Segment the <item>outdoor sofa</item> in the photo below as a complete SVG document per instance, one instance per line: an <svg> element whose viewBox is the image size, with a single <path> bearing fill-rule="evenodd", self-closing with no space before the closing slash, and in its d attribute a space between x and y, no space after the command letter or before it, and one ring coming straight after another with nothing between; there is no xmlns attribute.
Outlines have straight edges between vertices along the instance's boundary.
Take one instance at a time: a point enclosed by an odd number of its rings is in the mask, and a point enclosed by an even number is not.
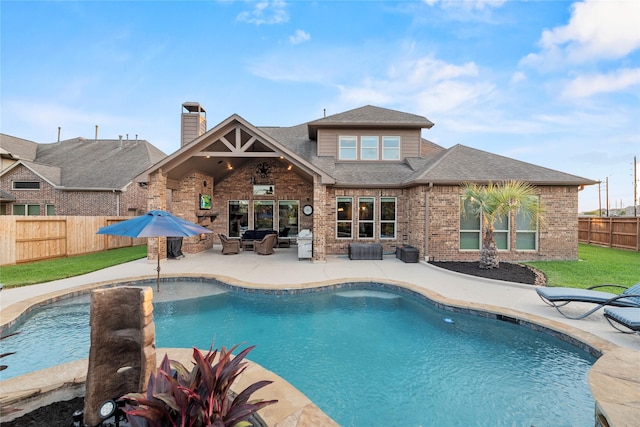
<svg viewBox="0 0 640 427"><path fill-rule="evenodd" d="M258 241L262 241L266 235L271 234L276 234L275 244L277 244L278 231L272 229L270 230L246 230L241 237L241 241L243 249L253 249L254 243Z"/></svg>

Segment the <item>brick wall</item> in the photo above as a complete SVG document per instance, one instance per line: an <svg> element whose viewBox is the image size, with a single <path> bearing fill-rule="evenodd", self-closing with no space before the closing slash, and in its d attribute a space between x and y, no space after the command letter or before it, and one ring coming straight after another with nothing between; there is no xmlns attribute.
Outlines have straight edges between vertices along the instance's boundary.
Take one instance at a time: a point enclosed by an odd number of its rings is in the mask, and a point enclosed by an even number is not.
<svg viewBox="0 0 640 427"><path fill-rule="evenodd" d="M124 216L133 211L137 214L145 211L148 197L147 190L134 183L129 184L123 191L65 191L57 189L24 166L18 166L2 177L0 181L0 188L16 197L16 202L7 205L7 214L12 213L12 204L22 204L39 205L41 215L46 215L46 205L54 205L54 215L69 216L102 216L107 215ZM12 181L35 181L40 182L40 190L12 190Z"/></svg>
<svg viewBox="0 0 640 427"><path fill-rule="evenodd" d="M510 250L498 252L499 259L503 261L566 260L577 260L578 230L578 193L576 187L539 187L540 202L546 213L543 221L539 228L538 251L516 251L515 246L515 215L511 219ZM435 186L428 194L428 229L427 256L436 261L477 261L479 257L479 251L459 251L459 214L461 189L457 186Z"/></svg>

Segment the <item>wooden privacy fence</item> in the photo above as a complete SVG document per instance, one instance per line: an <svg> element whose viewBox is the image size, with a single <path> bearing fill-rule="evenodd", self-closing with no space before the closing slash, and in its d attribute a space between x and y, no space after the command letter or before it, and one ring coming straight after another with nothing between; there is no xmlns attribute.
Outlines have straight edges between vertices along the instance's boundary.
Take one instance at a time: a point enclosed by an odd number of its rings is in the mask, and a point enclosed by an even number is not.
<svg viewBox="0 0 640 427"><path fill-rule="evenodd" d="M0 216L0 265L8 265L27 262L97 252L117 248L145 244L147 239L143 238L134 239L130 238L96 234L99 228L125 220L130 217L104 216Z"/></svg>
<svg viewBox="0 0 640 427"><path fill-rule="evenodd" d="M578 238L579 242L611 247L639 251L640 249L640 217L580 217L579 221Z"/></svg>

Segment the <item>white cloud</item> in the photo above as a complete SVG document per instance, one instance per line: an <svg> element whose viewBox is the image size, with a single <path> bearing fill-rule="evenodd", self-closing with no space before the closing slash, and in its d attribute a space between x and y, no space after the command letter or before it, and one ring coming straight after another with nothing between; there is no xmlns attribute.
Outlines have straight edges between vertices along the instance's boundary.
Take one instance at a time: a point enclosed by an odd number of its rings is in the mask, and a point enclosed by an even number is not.
<svg viewBox="0 0 640 427"><path fill-rule="evenodd" d="M518 71L513 74L509 83L513 85L523 81L527 80L527 77L525 73Z"/></svg>
<svg viewBox="0 0 640 427"><path fill-rule="evenodd" d="M290 36L289 39L290 43L296 45L294 44L299 44L310 40L311 38L310 34L302 30L298 29L299 30L296 30L295 34Z"/></svg>
<svg viewBox="0 0 640 427"><path fill-rule="evenodd" d="M399 61L388 70L387 74L376 78L365 78L358 82L351 85L340 85L341 97L353 104L365 104L404 103L418 106L419 111L424 111L430 114L448 112L482 102L490 97L495 87L490 83L476 80L479 71L475 63L471 62L461 65L451 64L429 57Z"/></svg>
<svg viewBox="0 0 640 427"><path fill-rule="evenodd" d="M507 0L423 0L423 2L430 6L433 6L439 2L444 7L459 7L463 8L467 10L480 10L491 7L499 7L503 5Z"/></svg>
<svg viewBox="0 0 640 427"><path fill-rule="evenodd" d="M607 74L596 74L577 77L567 84L562 93L563 98L583 98L598 94L616 92L624 90L635 85L640 85L640 69L623 69Z"/></svg>
<svg viewBox="0 0 640 427"><path fill-rule="evenodd" d="M268 25L288 22L289 16L286 9L287 5L285 1L279 0L273 1L262 1L248 4L254 5L253 10L240 13L237 17L237 20L241 22L245 22L257 25L267 24Z"/></svg>
<svg viewBox="0 0 640 427"><path fill-rule="evenodd" d="M523 63L537 65L561 64L566 62L581 63L588 61L605 59L609 60L621 58L640 48L640 32L638 28L640 20L640 3L636 0L620 0L612 1L590 0L573 4L571 19L567 25L544 31L539 42L542 50L540 53L532 53L523 59Z"/></svg>

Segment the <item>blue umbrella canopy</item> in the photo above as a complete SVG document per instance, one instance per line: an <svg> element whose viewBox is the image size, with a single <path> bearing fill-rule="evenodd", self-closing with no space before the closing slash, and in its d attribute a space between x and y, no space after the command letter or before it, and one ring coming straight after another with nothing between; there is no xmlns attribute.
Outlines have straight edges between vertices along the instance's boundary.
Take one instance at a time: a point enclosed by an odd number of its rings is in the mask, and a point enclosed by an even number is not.
<svg viewBox="0 0 640 427"><path fill-rule="evenodd" d="M159 210L151 210L144 215L126 220L118 223L103 227L98 230L97 234L102 234L136 238L153 237L187 237L205 233L212 233L212 231L194 223L177 217L165 211ZM158 254L157 273L157 290L160 291L160 254Z"/></svg>
<svg viewBox="0 0 640 427"><path fill-rule="evenodd" d="M97 234L104 234L136 238L145 237L187 237L204 233L212 233L212 231L194 223L177 217L168 212L160 210L152 210L141 216L126 220L118 223L103 227L98 230Z"/></svg>

